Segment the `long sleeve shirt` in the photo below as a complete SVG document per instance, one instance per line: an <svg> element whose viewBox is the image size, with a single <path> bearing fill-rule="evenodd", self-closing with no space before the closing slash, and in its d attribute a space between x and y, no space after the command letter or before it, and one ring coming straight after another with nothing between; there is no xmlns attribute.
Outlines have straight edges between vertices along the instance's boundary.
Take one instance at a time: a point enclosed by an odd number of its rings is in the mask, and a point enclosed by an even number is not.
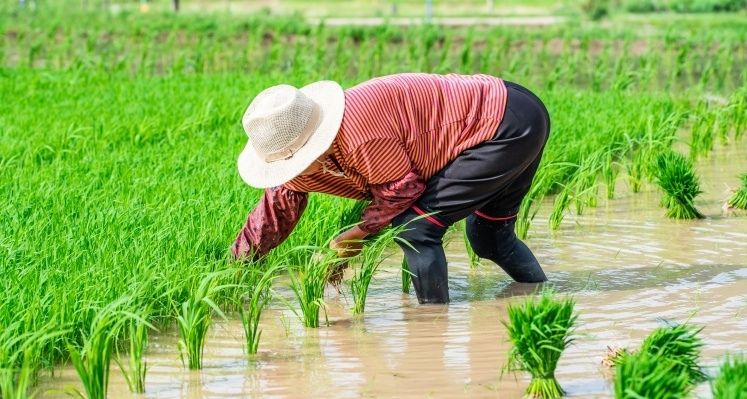
<svg viewBox="0 0 747 399"><path fill-rule="evenodd" d="M360 228L367 232L375 232L389 224L393 218L414 204L425 189L427 180L464 151L493 137L505 111L506 89L501 79L485 75L464 75L400 74L372 79L345 91L345 110L341 125L332 147L334 152L325 163L337 173L330 174L323 171L297 177L281 186L265 190L263 197L248 217L232 248L234 256L262 256L282 242L297 224L307 204L307 193L317 192L355 199L366 199L372 201L363 213Z"/></svg>

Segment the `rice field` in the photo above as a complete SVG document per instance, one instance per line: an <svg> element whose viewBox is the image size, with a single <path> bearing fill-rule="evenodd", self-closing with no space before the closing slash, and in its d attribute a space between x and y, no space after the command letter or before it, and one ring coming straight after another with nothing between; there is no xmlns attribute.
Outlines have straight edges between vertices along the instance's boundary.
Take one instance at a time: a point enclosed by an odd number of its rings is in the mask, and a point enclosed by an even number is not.
<svg viewBox="0 0 747 399"><path fill-rule="evenodd" d="M577 21L546 27L446 27L426 26L329 27L271 15L80 14L63 8L20 13L5 5L0 13L0 240L0 398L24 398L42 390L39 383L61 367L72 365L80 382L65 389L69 395L90 398L106 398L110 374L123 372L132 391L149 393L147 355L152 338L173 330L178 337L174 344L185 369L202 369L206 342L212 329L230 320L240 320L246 356L250 359L266 347L262 333L265 309L287 308L305 327L324 329L335 312L326 302L325 283L340 261L320 255L354 210L361 205L344 199L313 195L303 218L287 242L256 264L234 263L227 249L262 192L247 187L238 176L235 159L247 140L238 121L250 99L265 87L283 82L299 86L320 79L335 79L346 88L374 76L411 71L493 74L529 87L545 101L552 118L552 134L531 191L523 203L517 224L521 237L566 235L589 214L620 197L655 192L645 199L660 209L650 218L681 218L709 224L715 215L698 208L698 196L707 184L697 176L717 148L741 147L747 123L747 25L743 14L650 20L645 26ZM341 289L352 292L349 314L364 319L371 306L369 285L392 248L393 233L380 235L349 267ZM717 218L744 218L747 169L732 172L722 203L730 212ZM663 373L658 351L624 358L615 380L637 381L636 373ZM406 266L397 261L394 291L410 291ZM741 397L718 378L712 382L714 397ZM682 373L666 382L691 393L690 378ZM740 373L744 361L737 356L725 363L723 373ZM463 247L470 269L490 268ZM546 354L550 370L539 377L551 376L559 359ZM612 395L628 397L619 382ZM565 322L574 322L567 300ZM567 337L562 330L557 340L563 348ZM564 392L553 382L553 396ZM515 368L532 372L520 362Z"/></svg>

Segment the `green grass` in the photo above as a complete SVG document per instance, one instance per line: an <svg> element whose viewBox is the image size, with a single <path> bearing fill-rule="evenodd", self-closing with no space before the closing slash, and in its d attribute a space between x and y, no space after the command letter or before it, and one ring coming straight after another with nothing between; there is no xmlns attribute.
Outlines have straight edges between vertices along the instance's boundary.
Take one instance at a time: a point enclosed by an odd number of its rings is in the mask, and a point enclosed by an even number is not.
<svg viewBox="0 0 747 399"><path fill-rule="evenodd" d="M741 184L734 193L728 200L728 206L734 208L747 210L747 173L740 175Z"/></svg>
<svg viewBox="0 0 747 399"><path fill-rule="evenodd" d="M569 298L556 300L551 291L545 290L536 298L530 298L518 305L512 304L507 307L508 321L503 322L508 332L509 339L512 344L505 370L530 372L532 378L525 392L528 397L541 398L559 398L565 394L555 377L555 371L562 353L573 341L572 335L577 316L574 312L574 301Z"/></svg>
<svg viewBox="0 0 747 399"><path fill-rule="evenodd" d="M670 150L662 153L656 158L652 167L656 182L663 192L661 206L665 208L667 217L675 219L698 219L704 217L695 206L694 200L701 193L699 180L690 161L678 153Z"/></svg>
<svg viewBox="0 0 747 399"><path fill-rule="evenodd" d="M718 373L711 382L711 391L714 399L739 399L747 397L747 361L741 357L728 357L721 366Z"/></svg>

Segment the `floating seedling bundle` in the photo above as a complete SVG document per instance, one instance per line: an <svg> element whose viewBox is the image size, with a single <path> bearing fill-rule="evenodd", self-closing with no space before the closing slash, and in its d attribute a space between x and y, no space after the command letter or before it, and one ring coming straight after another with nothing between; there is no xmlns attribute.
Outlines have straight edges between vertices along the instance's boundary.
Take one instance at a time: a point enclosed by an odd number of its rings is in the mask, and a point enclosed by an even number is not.
<svg viewBox="0 0 747 399"><path fill-rule="evenodd" d="M747 173L740 175L741 184L728 201L728 206L732 208L747 210Z"/></svg>
<svg viewBox="0 0 747 399"><path fill-rule="evenodd" d="M747 398L747 360L741 357L728 357L722 365L717 376L711 382L711 391L714 399L742 399Z"/></svg>
<svg viewBox="0 0 747 399"><path fill-rule="evenodd" d="M509 305L507 309L508 321L503 323L508 331L508 336L512 346L508 356L508 361L504 369L508 371L525 371L531 373L532 379L526 390L526 396L543 399L560 397L565 393L555 378L555 371L562 353L573 341L572 335L577 317L574 313L575 302L570 298L556 300L550 290L543 290L538 299L531 298L519 305Z"/></svg>
<svg viewBox="0 0 747 399"><path fill-rule="evenodd" d="M678 219L692 219L703 218L702 214L697 210L694 204L695 198L701 193L699 180L694 171L692 162L680 154L670 150L661 153L656 157L652 166L652 172L656 182L664 193L660 204L667 210L666 215L671 218Z"/></svg>
<svg viewBox="0 0 747 399"><path fill-rule="evenodd" d="M615 367L615 393L617 398L651 398L655 397L668 398L681 398L686 396L697 384L706 380L706 376L699 365L700 353L703 343L699 336L701 329L688 324L676 324L655 329L649 336L645 338L639 350L631 352L626 350L618 351L611 362Z"/></svg>

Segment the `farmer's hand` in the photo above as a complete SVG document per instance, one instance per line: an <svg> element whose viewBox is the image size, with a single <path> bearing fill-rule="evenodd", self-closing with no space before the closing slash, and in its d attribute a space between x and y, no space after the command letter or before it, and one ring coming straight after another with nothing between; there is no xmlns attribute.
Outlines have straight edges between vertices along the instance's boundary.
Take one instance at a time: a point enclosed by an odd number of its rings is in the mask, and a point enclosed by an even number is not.
<svg viewBox="0 0 747 399"><path fill-rule="evenodd" d="M361 250L363 245L362 240L369 234L355 226L339 235L333 240L330 243L330 248L337 251L338 257L343 258L348 258L357 255Z"/></svg>

